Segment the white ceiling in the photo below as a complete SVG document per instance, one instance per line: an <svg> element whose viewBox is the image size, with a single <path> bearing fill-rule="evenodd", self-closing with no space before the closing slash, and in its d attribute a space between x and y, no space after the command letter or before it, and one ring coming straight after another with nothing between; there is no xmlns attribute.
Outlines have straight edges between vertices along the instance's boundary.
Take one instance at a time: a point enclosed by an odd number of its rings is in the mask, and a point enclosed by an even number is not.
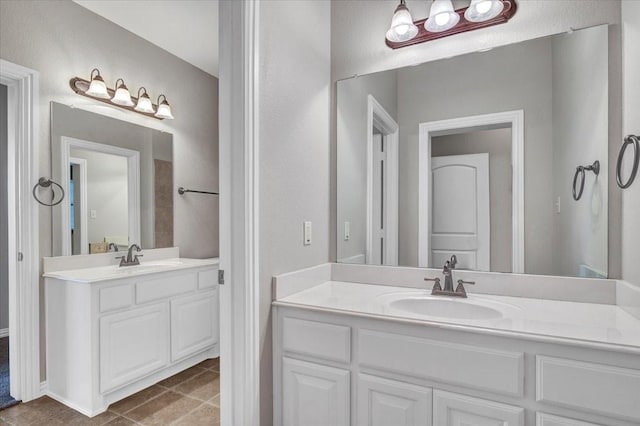
<svg viewBox="0 0 640 426"><path fill-rule="evenodd" d="M218 76L218 0L73 0L78 4L105 18L214 76Z"/></svg>

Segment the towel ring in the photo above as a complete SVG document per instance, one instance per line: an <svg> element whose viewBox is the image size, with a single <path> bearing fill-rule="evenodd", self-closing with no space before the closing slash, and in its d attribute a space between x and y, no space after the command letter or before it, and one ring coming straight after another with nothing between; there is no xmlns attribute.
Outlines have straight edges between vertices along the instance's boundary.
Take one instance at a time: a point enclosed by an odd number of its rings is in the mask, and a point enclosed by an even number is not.
<svg viewBox="0 0 640 426"><path fill-rule="evenodd" d="M32 192L33 196L38 203L44 206L50 207L55 206L59 204L64 200L65 196L65 191L61 185L49 179L42 177L38 181L34 186ZM51 185L57 186L61 192L61 196L60 200L56 201L57 202L46 203L40 200L37 195L37 190L39 187L46 188L53 187ZM55 191L51 188L54 195L53 199L55 199Z"/></svg>
<svg viewBox="0 0 640 426"><path fill-rule="evenodd" d="M583 194L586 177L586 171L593 171L596 176L598 176L600 171L600 164L597 159L592 165L586 166L578 166L574 175L572 188L573 198L576 201L580 200ZM578 181L580 175L580 186L579 191L576 186Z"/></svg>
<svg viewBox="0 0 640 426"><path fill-rule="evenodd" d="M635 135L628 135L624 140L619 153L616 168L616 178L618 186L623 189L629 188L635 179L637 174L640 161L640 138ZM631 173L627 181L623 183L621 173L622 165L626 151L629 146L634 146L634 159Z"/></svg>

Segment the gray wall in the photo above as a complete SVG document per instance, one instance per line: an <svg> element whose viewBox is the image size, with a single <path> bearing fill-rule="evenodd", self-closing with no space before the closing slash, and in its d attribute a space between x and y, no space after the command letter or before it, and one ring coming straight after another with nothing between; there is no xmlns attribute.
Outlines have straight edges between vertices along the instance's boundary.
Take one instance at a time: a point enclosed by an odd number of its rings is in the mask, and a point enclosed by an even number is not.
<svg viewBox="0 0 640 426"><path fill-rule="evenodd" d="M8 110L7 95L7 87L0 84L0 330L8 328L9 323L8 318L8 226L7 183L7 151L8 139L7 114Z"/></svg>
<svg viewBox="0 0 640 426"><path fill-rule="evenodd" d="M0 58L40 71L40 132L39 136L40 170L41 176L50 176L50 131L49 104L52 100L168 132L174 134L174 187L181 186L216 190L218 186L218 83L217 79L126 30L70 1L26 1L4 0L0 2ZM133 89L145 85L155 96L164 92L171 103L176 120L161 121L107 107L97 106L97 103L76 95L69 86L69 79L75 76L87 77L93 67L98 67L111 86L119 76L124 78L129 88ZM175 245L181 247L181 254L186 257L210 257L218 255L218 200L214 197L176 197L174 212ZM51 254L51 217L49 209L40 208L40 241L41 257ZM40 328L44 338L44 323ZM42 356L44 372L44 350ZM43 339L40 346L45 347Z"/></svg>
<svg viewBox="0 0 640 426"><path fill-rule="evenodd" d="M554 197L560 197L560 213L556 211L553 250L553 275L579 276L579 265L585 265L602 275L607 276L608 220L608 146L606 142L608 137L608 28L599 26L568 34L556 35L553 39L553 171ZM577 166L591 164L599 159L601 168L599 177L587 171L583 197L578 201L573 201L571 185Z"/></svg>
<svg viewBox="0 0 640 426"><path fill-rule="evenodd" d="M624 71L624 134L634 134L640 136L640 80L637 73L640 68L640 55L638 55L638 47L640 43L640 2L625 0L622 5L624 25L623 32L624 48L623 53ZM640 286L640 175L632 186L623 192L623 279Z"/></svg>
<svg viewBox="0 0 640 426"><path fill-rule="evenodd" d="M432 137L431 153L432 157L484 153L488 153L489 157L490 225L491 230L490 243L490 270L494 272L512 272L512 203L511 128L481 130L437 137ZM437 268L442 265L433 265Z"/></svg>
<svg viewBox="0 0 640 426"><path fill-rule="evenodd" d="M329 223L329 183L330 75L330 1L261 1L259 11L259 136L260 164L259 186L260 305L261 366L260 371L261 425L270 425L272 421L272 353L271 330L271 277L275 275L328 261L330 228ZM313 221L313 243L309 246L303 246L303 221Z"/></svg>
<svg viewBox="0 0 640 426"><path fill-rule="evenodd" d="M552 269L552 254L549 248L548 233L553 227L552 174L540 172L539 165L551 164L552 144L551 39L545 38L499 48L486 52L437 61L418 66L401 68L398 72L398 123L400 127L400 148L399 201L399 259L401 265L418 265L418 145L418 129L420 123L460 117L524 109L525 165L525 269L526 273L550 274ZM481 78L482 84L470 77L469 69Z"/></svg>
<svg viewBox="0 0 640 426"><path fill-rule="evenodd" d="M372 95L395 120L397 120L397 71L390 71L338 82L337 117L338 157L337 179L339 183L337 187L338 225L337 229L338 259L346 259L354 256L365 255L366 249L366 217L367 203L366 199L367 151L368 95ZM350 221L350 241L344 241L344 221Z"/></svg>

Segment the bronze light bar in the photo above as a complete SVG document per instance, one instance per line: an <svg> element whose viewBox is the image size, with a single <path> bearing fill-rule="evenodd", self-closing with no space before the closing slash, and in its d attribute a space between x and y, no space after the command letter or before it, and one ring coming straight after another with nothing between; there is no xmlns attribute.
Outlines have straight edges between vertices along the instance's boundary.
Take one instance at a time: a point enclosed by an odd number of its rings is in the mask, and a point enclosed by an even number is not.
<svg viewBox="0 0 640 426"><path fill-rule="evenodd" d="M516 12L517 8L515 0L502 0L504 7L501 13L493 19L481 22L471 22L466 20L464 15L468 7L462 8L455 11L460 17L459 22L452 28L448 30L440 32L429 32L424 27L424 23L429 18L414 21L414 25L418 27L418 34L410 40L395 42L385 39L386 45L392 49L397 49L426 42L429 41L462 33L506 23L513 17Z"/></svg>

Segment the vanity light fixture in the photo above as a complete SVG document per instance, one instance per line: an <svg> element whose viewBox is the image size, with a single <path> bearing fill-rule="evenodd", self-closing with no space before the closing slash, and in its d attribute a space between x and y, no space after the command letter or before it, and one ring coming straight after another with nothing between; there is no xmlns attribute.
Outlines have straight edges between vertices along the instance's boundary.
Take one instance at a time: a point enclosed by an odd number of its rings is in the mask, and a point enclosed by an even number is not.
<svg viewBox="0 0 640 426"><path fill-rule="evenodd" d="M414 25L412 17L405 3L405 0L401 0L394 13L390 27L386 34L386 39L396 42L401 42L409 40L416 36L418 33L418 27Z"/></svg>
<svg viewBox="0 0 640 426"><path fill-rule="evenodd" d="M394 14L391 26L386 35L386 45L393 49L409 46L444 37L488 27L508 22L516 12L517 6L515 0L471 0L469 7L454 10L452 0L433 0L430 9L429 18L413 21L404 0L401 0ZM418 30L415 34L411 32L412 27Z"/></svg>
<svg viewBox="0 0 640 426"><path fill-rule="evenodd" d="M103 79L100 74L100 72L96 67L91 71L90 78L90 84L88 89L86 93L91 96L104 99L110 99L110 96L108 92L107 87ZM97 74L94 76L94 72Z"/></svg>
<svg viewBox="0 0 640 426"><path fill-rule="evenodd" d="M98 69L94 68L90 74L89 80L78 77L72 78L69 83L73 91L78 94L89 98L150 117L162 120L165 119L174 119L171 109L165 95L161 95L158 99L158 106L153 104L146 88L141 86L137 93L138 97L132 97L122 78L119 78L116 82L113 89L109 88L105 83Z"/></svg>
<svg viewBox="0 0 640 426"><path fill-rule="evenodd" d="M119 77L115 84L115 93L111 101L117 105L126 106L131 106L135 105L131 98L131 96L126 85L125 84L123 79ZM122 82L119 86L118 82Z"/></svg>
<svg viewBox="0 0 640 426"><path fill-rule="evenodd" d="M134 109L137 111L151 114L155 113L153 106L145 87L141 87L138 91L138 100L136 105ZM142 90L142 95L141 93Z"/></svg>
<svg viewBox="0 0 640 426"><path fill-rule="evenodd" d="M156 117L164 119L174 119L174 115L173 117L170 106L164 94L161 94L158 98L158 109L156 114L155 115ZM160 100L162 97L164 101L160 102Z"/></svg>

